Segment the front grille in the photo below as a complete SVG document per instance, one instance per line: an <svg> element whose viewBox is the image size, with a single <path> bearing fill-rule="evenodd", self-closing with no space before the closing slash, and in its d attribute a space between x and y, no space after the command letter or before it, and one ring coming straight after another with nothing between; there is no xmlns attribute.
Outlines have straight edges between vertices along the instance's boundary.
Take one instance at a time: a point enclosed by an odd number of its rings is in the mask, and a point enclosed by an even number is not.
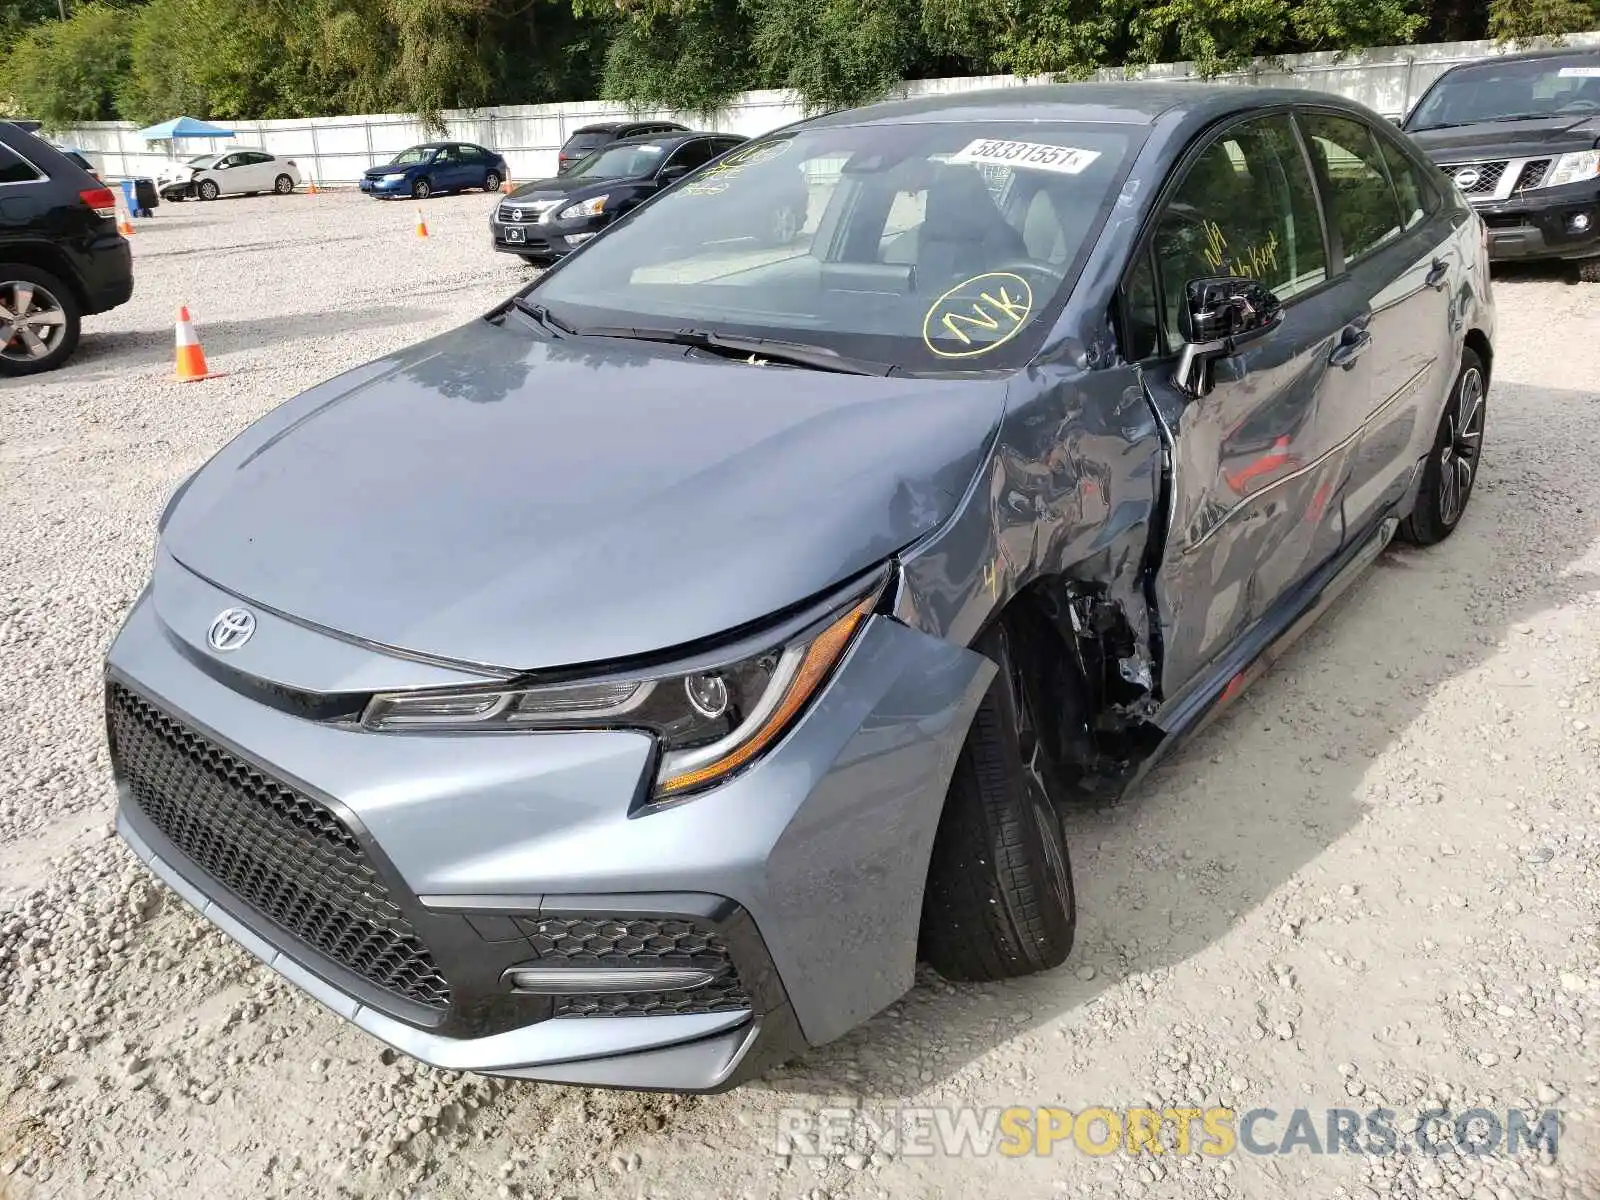
<svg viewBox="0 0 1600 1200"><path fill-rule="evenodd" d="M450 987L349 828L326 806L259 771L119 684L107 685L108 717L115 768L130 787L132 801L178 851L274 924L384 991L438 1011L450 1006Z"/></svg>
<svg viewBox="0 0 1600 1200"><path fill-rule="evenodd" d="M652 919L540 918L529 938L541 964L581 966L610 965L632 967L671 966L692 967L716 971L717 977L701 988L684 991L574 995L557 999L554 1017L662 1015L735 1011L752 1008L751 1000L740 979L726 943L715 930L689 919Z"/></svg>
<svg viewBox="0 0 1600 1200"><path fill-rule="evenodd" d="M1491 195L1496 192L1501 178L1508 165L1507 160L1473 163L1461 163L1441 166L1442 171L1454 181L1461 172L1470 170L1477 172L1477 178L1467 185L1457 184L1461 191L1468 196L1483 195Z"/></svg>
<svg viewBox="0 0 1600 1200"><path fill-rule="evenodd" d="M1520 176L1515 186L1517 192L1539 187L1550 165L1551 159L1535 159L1527 162L1522 169Z"/></svg>

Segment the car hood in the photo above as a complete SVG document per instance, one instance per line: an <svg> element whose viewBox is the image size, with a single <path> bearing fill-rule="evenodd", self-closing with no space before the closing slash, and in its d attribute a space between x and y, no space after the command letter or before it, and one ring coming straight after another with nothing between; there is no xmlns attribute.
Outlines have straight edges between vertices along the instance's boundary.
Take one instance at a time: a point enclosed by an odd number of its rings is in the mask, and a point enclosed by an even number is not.
<svg viewBox="0 0 1600 1200"><path fill-rule="evenodd" d="M290 401L245 431L199 471L168 513L162 543L178 561L228 592L304 623L415 654L517 670L600 662L686 646L769 616L870 568L947 520L985 458L1004 407L1004 382L865 377L732 362L674 348L594 339L542 340L508 317L504 324L482 320L329 381Z"/></svg>
<svg viewBox="0 0 1600 1200"><path fill-rule="evenodd" d="M621 185L639 183L640 179L636 177L617 177L600 179L559 176L526 183L515 189L506 199L517 201L536 201L566 199L583 199L592 194L600 194Z"/></svg>
<svg viewBox="0 0 1600 1200"><path fill-rule="evenodd" d="M403 174L427 165L420 163L399 165L383 165L369 168L364 171L364 177L368 179L379 179L388 174Z"/></svg>
<svg viewBox="0 0 1600 1200"><path fill-rule="evenodd" d="M1436 163L1451 163L1471 159L1517 158L1594 148L1600 137L1600 119L1592 115L1579 116L1569 115L1533 120L1486 122L1461 127L1425 130L1409 135Z"/></svg>

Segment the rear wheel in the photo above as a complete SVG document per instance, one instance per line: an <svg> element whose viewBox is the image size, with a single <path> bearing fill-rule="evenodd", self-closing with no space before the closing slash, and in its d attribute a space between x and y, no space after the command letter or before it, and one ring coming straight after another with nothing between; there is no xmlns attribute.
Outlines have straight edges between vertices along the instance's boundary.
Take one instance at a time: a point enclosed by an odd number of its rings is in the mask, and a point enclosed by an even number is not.
<svg viewBox="0 0 1600 1200"><path fill-rule="evenodd" d="M289 194L293 191L294 185L293 179L288 174L281 174L274 180L274 190L277 194L284 195Z"/></svg>
<svg viewBox="0 0 1600 1200"><path fill-rule="evenodd" d="M486 173L483 189L486 192L497 192L501 185L501 178L496 171L491 170Z"/></svg>
<svg viewBox="0 0 1600 1200"><path fill-rule="evenodd" d="M1075 892L1061 822L1036 769L1039 747L1032 706L1004 627L998 627L976 647L994 659L1000 669L978 709L956 765L935 840L923 905L920 945L923 958L947 979L978 981L1005 979L1050 969L1068 958L1075 935Z"/></svg>
<svg viewBox="0 0 1600 1200"><path fill-rule="evenodd" d="M425 200L432 194L431 182L425 178L420 178L413 182L411 189L411 196L417 200Z"/></svg>
<svg viewBox="0 0 1600 1200"><path fill-rule="evenodd" d="M1466 509L1477 476L1485 426L1487 382L1484 365L1475 351L1463 350L1462 361L1454 387L1439 425L1414 509L1401 525L1400 535L1412 543L1425 546L1441 542L1454 531Z"/></svg>
<svg viewBox="0 0 1600 1200"><path fill-rule="evenodd" d="M69 357L79 341L82 312L70 289L53 275L26 264L0 263L0 376L27 375L55 369Z"/></svg>

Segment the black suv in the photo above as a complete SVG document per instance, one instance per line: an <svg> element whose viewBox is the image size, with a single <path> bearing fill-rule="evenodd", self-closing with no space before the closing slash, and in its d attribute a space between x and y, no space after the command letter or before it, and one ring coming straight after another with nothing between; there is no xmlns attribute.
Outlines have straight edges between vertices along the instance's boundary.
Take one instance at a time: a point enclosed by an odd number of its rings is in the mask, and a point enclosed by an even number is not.
<svg viewBox="0 0 1600 1200"><path fill-rule="evenodd" d="M82 315L104 312L129 300L133 284L130 247L117 232L113 192L48 143L8 122L0 121L0 376L32 374L62 365L77 345Z"/></svg>
<svg viewBox="0 0 1600 1200"><path fill-rule="evenodd" d="M594 151L616 140L645 136L653 137L688 131L688 127L670 120L643 120L594 123L580 127L569 136L558 152L558 174L563 173L578 161Z"/></svg>
<svg viewBox="0 0 1600 1200"><path fill-rule="evenodd" d="M1600 283L1600 49L1570 49L1505 56L1452 68L1434 81L1402 126L1454 182L1487 224L1491 259L1556 259L1574 261L1580 279Z"/></svg>

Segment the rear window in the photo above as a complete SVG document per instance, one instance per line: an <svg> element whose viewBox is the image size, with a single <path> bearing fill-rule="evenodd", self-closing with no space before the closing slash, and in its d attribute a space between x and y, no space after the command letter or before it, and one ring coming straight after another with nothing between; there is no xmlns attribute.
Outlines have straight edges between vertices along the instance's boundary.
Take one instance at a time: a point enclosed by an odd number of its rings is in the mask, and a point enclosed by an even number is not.
<svg viewBox="0 0 1600 1200"><path fill-rule="evenodd" d="M0 184L8 184L32 182L42 178L41 174L26 161L3 144L0 144Z"/></svg>
<svg viewBox="0 0 1600 1200"><path fill-rule="evenodd" d="M535 286L538 297L567 324L676 329L687 323L714 331L803 342L920 374L1020 367L1036 351L1075 280L1082 256L1098 231L1143 132L1133 126L1043 122L987 122L816 128L747 143L636 212Z"/></svg>
<svg viewBox="0 0 1600 1200"><path fill-rule="evenodd" d="M609 134L601 132L573 134L563 146L561 150L562 154L569 157L589 152L611 140Z"/></svg>

